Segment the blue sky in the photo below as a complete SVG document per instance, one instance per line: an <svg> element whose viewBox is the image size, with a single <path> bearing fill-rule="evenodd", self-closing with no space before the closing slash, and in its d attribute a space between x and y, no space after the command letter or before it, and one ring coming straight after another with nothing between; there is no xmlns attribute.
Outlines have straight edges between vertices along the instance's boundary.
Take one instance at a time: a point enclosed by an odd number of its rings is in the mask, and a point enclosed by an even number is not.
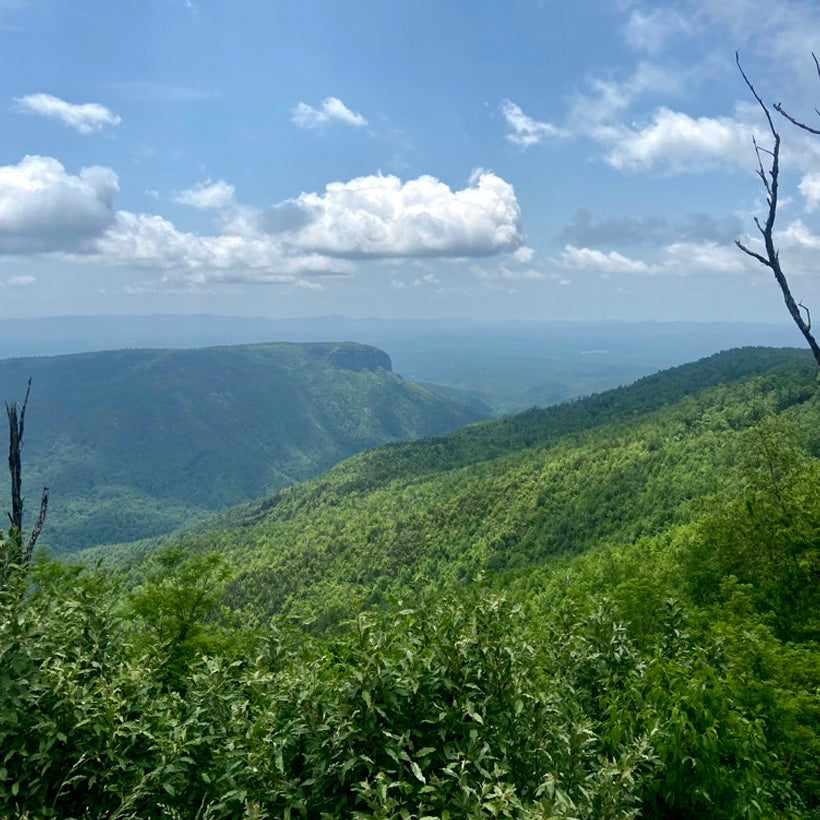
<svg viewBox="0 0 820 820"><path fill-rule="evenodd" d="M735 48L764 99L816 124L820 85L810 53L820 51L820 3L750 0L681 0L677 4L580 0L573 2L300 2L181 0L104 1L0 0L0 126L0 313L8 317L80 313L216 313L269 316L470 316L478 318L784 320L782 301L766 270L733 247L735 238L754 243L752 218L764 208L751 135L766 140L765 124L734 66ZM782 122L783 168L778 244L797 297L812 305L820 292L820 141Z"/></svg>

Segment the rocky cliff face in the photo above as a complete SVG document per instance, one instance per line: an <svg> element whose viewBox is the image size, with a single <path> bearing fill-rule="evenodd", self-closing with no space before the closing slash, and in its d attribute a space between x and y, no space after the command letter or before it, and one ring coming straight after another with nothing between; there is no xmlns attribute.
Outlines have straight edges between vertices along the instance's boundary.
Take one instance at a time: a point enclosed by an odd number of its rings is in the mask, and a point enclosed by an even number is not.
<svg viewBox="0 0 820 820"><path fill-rule="evenodd" d="M314 343L302 345L309 354L324 360L337 367L355 372L366 371L375 371L381 368L392 373L392 363L389 355L380 349L362 344L349 342L340 343Z"/></svg>

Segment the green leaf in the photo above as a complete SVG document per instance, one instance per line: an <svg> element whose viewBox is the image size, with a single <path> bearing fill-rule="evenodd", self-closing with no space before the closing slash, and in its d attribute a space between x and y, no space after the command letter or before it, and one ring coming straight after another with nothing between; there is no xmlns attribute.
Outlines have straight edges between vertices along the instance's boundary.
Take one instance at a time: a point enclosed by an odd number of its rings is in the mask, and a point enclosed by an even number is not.
<svg viewBox="0 0 820 820"><path fill-rule="evenodd" d="M417 763L415 761L411 761L411 769L414 775L421 783L426 784L426 779Z"/></svg>

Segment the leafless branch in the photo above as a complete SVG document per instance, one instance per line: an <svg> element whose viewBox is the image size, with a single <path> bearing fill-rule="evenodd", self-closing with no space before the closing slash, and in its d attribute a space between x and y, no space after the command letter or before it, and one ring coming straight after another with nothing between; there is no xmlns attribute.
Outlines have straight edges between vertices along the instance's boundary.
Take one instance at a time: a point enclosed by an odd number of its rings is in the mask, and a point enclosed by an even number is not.
<svg viewBox="0 0 820 820"><path fill-rule="evenodd" d="M30 564L35 544L45 523L48 505L49 495L49 491L48 487L44 487L42 493L40 509L39 515L31 534L26 550L24 561L25 564Z"/></svg>
<svg viewBox="0 0 820 820"><path fill-rule="evenodd" d="M765 150L770 156L772 152L761 148L754 136L753 137L753 143L758 163L758 171L757 173L765 188L770 198L772 194L769 180L765 171L761 157L761 152Z"/></svg>
<svg viewBox="0 0 820 820"><path fill-rule="evenodd" d="M762 109L767 119L772 136L776 138L777 134L768 108L762 100L751 82L745 73L741 65L738 50L735 52L736 64L748 88Z"/></svg>
<svg viewBox="0 0 820 820"><path fill-rule="evenodd" d="M811 329L811 316L809 308L800 302L798 306L804 310L806 314L806 324L809 330Z"/></svg>
<svg viewBox="0 0 820 820"><path fill-rule="evenodd" d="M785 111L781 103L776 103L773 107L779 114L792 123L803 130L816 135L820 135L820 130L798 120Z"/></svg>
<svg viewBox="0 0 820 820"><path fill-rule="evenodd" d="M796 325L806 340L819 366L820 364L820 347L811 333L810 315L805 307L808 322L804 320L793 297L787 280L780 265L779 254L774 243L773 235L778 203L780 135L775 127L770 111L743 70L738 52L736 52L736 64L749 90L764 112L774 144L771 150L761 148L755 139L753 143L758 163L758 175L761 179L767 194L768 213L764 225L756 217L754 221L762 235L766 255L759 254L737 241L739 249L765 266L770 268L781 291L788 311ZM766 153L771 159L768 169L764 168L760 153ZM820 64L815 56L815 64L820 77Z"/></svg>
<svg viewBox="0 0 820 820"><path fill-rule="evenodd" d="M798 120L785 111L785 110L779 102L772 107L783 117L796 126L805 131L816 135L820 135L820 130ZM820 63L814 52L812 55L818 77L820 80ZM820 116L820 110L815 108L815 112Z"/></svg>
<svg viewBox="0 0 820 820"><path fill-rule="evenodd" d="M759 254L751 250L738 240L736 240L735 243L738 248L751 257L755 259L762 264L766 266L771 267L770 263L766 258Z"/></svg>

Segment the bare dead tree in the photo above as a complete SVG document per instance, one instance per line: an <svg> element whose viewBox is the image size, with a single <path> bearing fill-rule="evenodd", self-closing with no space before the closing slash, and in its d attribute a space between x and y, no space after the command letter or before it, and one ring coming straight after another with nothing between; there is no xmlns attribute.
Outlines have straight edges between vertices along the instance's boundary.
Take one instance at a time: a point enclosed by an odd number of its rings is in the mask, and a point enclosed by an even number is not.
<svg viewBox="0 0 820 820"><path fill-rule="evenodd" d="M743 70L738 53L736 52L736 64L747 86L764 113L773 141L772 150L764 148L753 137L753 142L758 164L758 175L766 191L768 211L764 224L756 217L754 221L763 239L765 254L758 253L738 240L736 244L742 251L765 266L770 268L781 291L788 311L796 325L806 340L818 365L820 366L820 348L811 331L811 316L808 308L795 302L787 279L781 267L778 251L774 243L773 234L778 205L779 181L779 164L781 137L774 124L770 111ZM802 128L813 133L820 133L798 122L782 111L782 106L778 104L773 107L787 119ZM767 157L768 168L764 166L763 156ZM801 306L806 312L806 320L801 314ZM820 76L820 68L815 57L815 63Z"/></svg>
<svg viewBox="0 0 820 820"><path fill-rule="evenodd" d="M24 401L21 408L17 402L5 403L9 425L9 467L11 478L11 495L12 511L8 514L12 529L22 530L23 500L21 493L21 446L24 429L25 416L31 387L31 379L29 379Z"/></svg>
<svg viewBox="0 0 820 820"><path fill-rule="evenodd" d="M22 406L15 402L5 403L9 426L9 456L8 460L11 479L11 494L12 510L8 514L11 526L8 537L14 543L19 561L25 565L30 563L35 545L45 522L47 512L49 495L48 487L43 488L38 518L24 550L22 545L23 539L22 532L24 499L21 492L22 484L21 448L24 431L25 416L31 388L31 378L29 378L25 397Z"/></svg>

